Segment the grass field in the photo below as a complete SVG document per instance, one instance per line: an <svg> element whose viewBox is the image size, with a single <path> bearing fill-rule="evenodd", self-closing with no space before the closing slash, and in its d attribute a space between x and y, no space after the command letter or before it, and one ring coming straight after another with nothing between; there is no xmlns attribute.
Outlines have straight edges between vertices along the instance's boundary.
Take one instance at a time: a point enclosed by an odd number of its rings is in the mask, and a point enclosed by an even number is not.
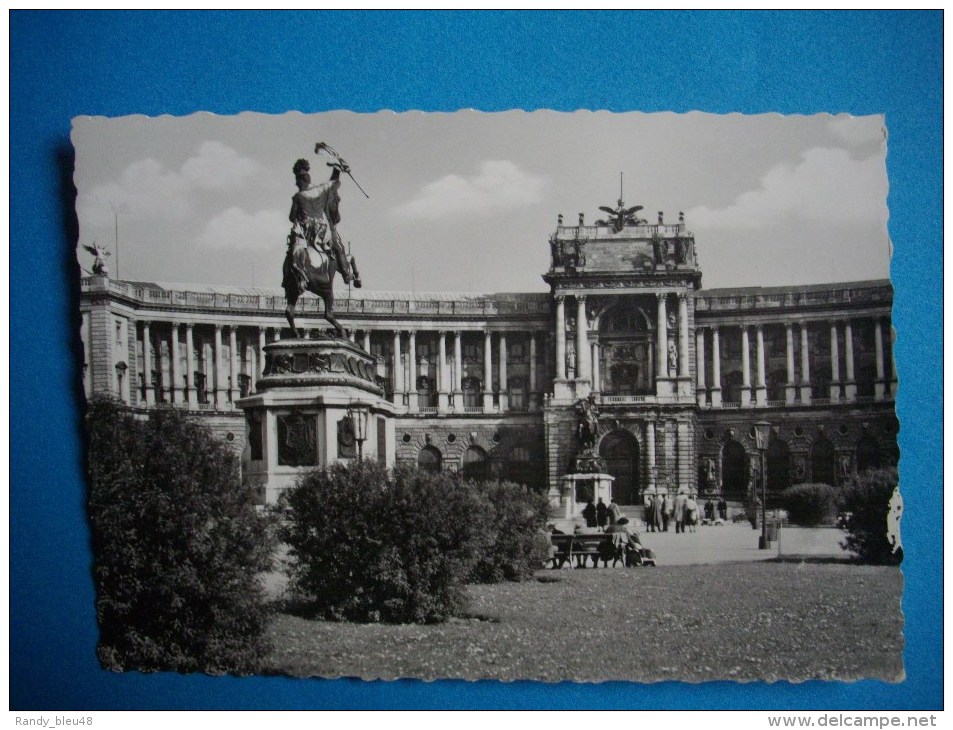
<svg viewBox="0 0 953 730"><path fill-rule="evenodd" d="M387 678L476 678L597 681L624 679L645 682L665 680L784 680L877 678L888 681L902 680L903 621L900 609L903 577L899 569L828 562L790 563L758 562L662 566L658 568L541 571L534 581L470 587L471 606L468 617L433 626L332 623L279 613L271 625L274 648L265 671L300 676Z"/></svg>

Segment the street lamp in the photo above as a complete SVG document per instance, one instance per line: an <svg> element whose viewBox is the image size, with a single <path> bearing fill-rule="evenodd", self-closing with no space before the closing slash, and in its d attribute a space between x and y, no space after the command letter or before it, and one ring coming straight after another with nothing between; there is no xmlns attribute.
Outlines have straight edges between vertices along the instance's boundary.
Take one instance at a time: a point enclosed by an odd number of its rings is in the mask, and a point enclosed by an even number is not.
<svg viewBox="0 0 953 730"><path fill-rule="evenodd" d="M369 414L369 410L366 406L358 404L348 404L347 415L350 420L354 430L354 436L358 446L358 456L359 460L363 460L363 444L367 439Z"/></svg>
<svg viewBox="0 0 953 730"><path fill-rule="evenodd" d="M762 506L761 511L762 533L759 539L759 549L767 549L770 547L767 536L766 513L766 479L765 454L767 449L771 431L771 423L764 421L760 421L753 424L755 436L756 447L760 453L761 465L761 498Z"/></svg>

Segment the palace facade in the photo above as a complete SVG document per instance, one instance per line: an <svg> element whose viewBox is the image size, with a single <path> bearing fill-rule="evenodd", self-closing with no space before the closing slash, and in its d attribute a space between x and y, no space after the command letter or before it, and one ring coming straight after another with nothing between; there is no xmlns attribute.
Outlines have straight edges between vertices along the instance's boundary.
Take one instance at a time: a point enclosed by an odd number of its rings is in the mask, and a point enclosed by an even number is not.
<svg viewBox="0 0 953 730"><path fill-rule="evenodd" d="M476 478L500 476L543 490L555 489L579 449L576 402L590 396L600 414L597 450L614 479L612 496L621 504L638 504L645 489L697 488L700 494L742 500L759 477L761 468L752 425L761 420L773 424L765 461L769 493L803 481L838 485L860 469L897 463L896 372L892 354L892 287L887 280L769 288L703 289L695 242L681 215L677 224L625 218L621 200L618 218L586 226L582 214L575 226L560 221L550 240L549 292L496 294L336 292L336 313L353 341L376 359L376 379L395 408L395 458L429 469L455 470ZM249 425L237 401L254 392L264 366L264 345L292 335L284 316L285 302L281 290L121 281L100 274L82 279L81 296L84 389L87 396L109 395L144 413L161 407L191 410L240 453L246 449ZM299 325L325 329L320 300L309 297L299 303Z"/></svg>

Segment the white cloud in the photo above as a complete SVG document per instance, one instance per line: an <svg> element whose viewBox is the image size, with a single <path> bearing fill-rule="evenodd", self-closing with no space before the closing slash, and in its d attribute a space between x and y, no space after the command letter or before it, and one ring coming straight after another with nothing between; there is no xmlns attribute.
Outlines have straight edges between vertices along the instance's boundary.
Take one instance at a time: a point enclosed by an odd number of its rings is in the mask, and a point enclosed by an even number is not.
<svg viewBox="0 0 953 730"><path fill-rule="evenodd" d="M883 116L867 116L857 117L845 114L841 114L831 118L829 125L830 129L836 136L852 146L859 146L884 141L885 137L884 120Z"/></svg>
<svg viewBox="0 0 953 730"><path fill-rule="evenodd" d="M540 202L543 196L544 179L521 169L511 161L483 161L477 174L472 176L448 175L425 185L417 196L408 202L394 209L395 213L403 218L432 220L522 208Z"/></svg>
<svg viewBox="0 0 953 730"><path fill-rule="evenodd" d="M190 158L182 165L181 172L183 178L196 187L207 189L225 189L242 183L258 171L258 164L251 160L240 155L237 151L216 141L202 143L198 150L198 154Z"/></svg>
<svg viewBox="0 0 953 730"><path fill-rule="evenodd" d="M218 142L205 142L198 147L195 154L184 162L178 170L166 169L161 163L149 158L130 163L117 180L97 185L87 192L81 191L77 199L77 211L81 220L100 225L111 225L114 212L118 213L122 221L136 223L155 220L180 220L187 217L198 205L197 194L203 191L217 191L240 185L258 170L258 164L240 155L234 150Z"/></svg>
<svg viewBox="0 0 953 730"><path fill-rule="evenodd" d="M692 228L764 228L786 217L815 220L844 224L886 221L886 174L884 157L879 154L860 160L852 159L844 149L814 148L802 154L802 160L797 165L783 164L770 169L762 179L760 188L743 193L728 207L720 209L699 206L685 213Z"/></svg>
<svg viewBox="0 0 953 730"><path fill-rule="evenodd" d="M238 207L231 207L210 220L203 231L197 239L199 245L218 250L269 250L284 254L286 240L284 238L289 228L287 214L278 211L266 210L250 213Z"/></svg>

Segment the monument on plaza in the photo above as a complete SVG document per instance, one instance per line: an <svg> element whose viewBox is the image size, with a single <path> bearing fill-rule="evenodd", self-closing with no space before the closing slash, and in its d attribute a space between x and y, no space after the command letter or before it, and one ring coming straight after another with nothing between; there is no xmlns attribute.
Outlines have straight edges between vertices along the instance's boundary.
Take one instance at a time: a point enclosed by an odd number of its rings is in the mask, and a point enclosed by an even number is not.
<svg viewBox="0 0 953 730"><path fill-rule="evenodd" d="M560 517L570 519L580 514L588 503L595 503L601 498L606 504L612 501L611 487L614 477L607 473L608 469L606 462L597 452L597 445L599 437L599 412L594 395L590 393L587 397L577 401L574 407L578 418L577 431L580 447L573 458L570 470L561 478L562 486L557 505L555 494L552 500Z"/></svg>
<svg viewBox="0 0 953 730"><path fill-rule="evenodd" d="M354 258L345 251L339 232L340 173L351 174L348 164L326 143L317 143L314 152L330 154L332 171L329 181L312 186L309 161L300 158L293 167L298 192L293 196L282 283L287 299L286 316L294 336L264 345L264 366L255 393L238 401L246 416L247 446L243 455L243 477L255 490L261 503L271 503L306 470L367 457L389 467L395 461L394 415L398 409L386 399L376 379L376 359L346 338L344 329L334 315L333 281L338 273L346 283L362 286ZM295 308L299 298L308 291L325 301L325 317L335 330L311 339L295 325Z"/></svg>

